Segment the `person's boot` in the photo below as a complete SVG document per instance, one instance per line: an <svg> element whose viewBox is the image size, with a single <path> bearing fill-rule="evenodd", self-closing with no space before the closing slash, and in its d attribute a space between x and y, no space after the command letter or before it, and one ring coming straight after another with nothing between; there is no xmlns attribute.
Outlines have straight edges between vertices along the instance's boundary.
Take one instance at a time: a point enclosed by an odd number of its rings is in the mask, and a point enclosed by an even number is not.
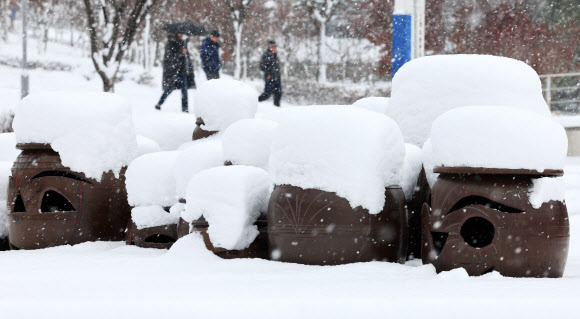
<svg viewBox="0 0 580 319"><path fill-rule="evenodd" d="M161 110L161 108L160 104L156 104L155 107L156 110Z"/></svg>

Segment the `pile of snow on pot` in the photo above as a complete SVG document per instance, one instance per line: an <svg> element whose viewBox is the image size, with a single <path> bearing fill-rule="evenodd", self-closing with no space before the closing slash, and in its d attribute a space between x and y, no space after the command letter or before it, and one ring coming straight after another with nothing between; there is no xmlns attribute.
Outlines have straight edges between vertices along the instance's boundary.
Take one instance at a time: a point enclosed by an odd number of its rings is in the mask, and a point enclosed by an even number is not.
<svg viewBox="0 0 580 319"><path fill-rule="evenodd" d="M567 149L567 139L564 128L550 117L527 111L508 107L490 106L471 106L455 109L447 112L437 118L432 127L430 140L423 149L425 157L430 159L425 164L426 169L439 166L454 167L472 167L535 170L541 172L547 169L563 170Z"/></svg>
<svg viewBox="0 0 580 319"><path fill-rule="evenodd" d="M152 205L150 206L142 206L133 208L131 212L132 221L136 225L138 229L168 225L173 224L177 224L179 220L180 216L180 210L174 210L167 213L161 206L157 205Z"/></svg>
<svg viewBox="0 0 580 319"><path fill-rule="evenodd" d="M199 85L195 97L194 112L197 117L201 117L204 121L203 129L210 131L219 131L225 129L230 125L237 121L242 119L253 118L257 110L258 100L258 94L256 90L250 86L242 82L231 79L218 79L205 82Z"/></svg>
<svg viewBox="0 0 580 319"><path fill-rule="evenodd" d="M253 166L267 169L271 146L275 130L277 129L278 123L273 121L261 119L247 119L238 121L227 128L222 137L223 148L224 154L224 158L233 164L242 165Z"/></svg>
<svg viewBox="0 0 580 319"><path fill-rule="evenodd" d="M548 116L549 110L543 98L541 82L536 72L529 66L523 62L509 58L483 55L441 55L425 57L413 60L407 63L398 71L393 79L392 92L387 114L395 120L399 125L407 142L421 147L428 138L432 122L441 114L453 108L472 105L507 105L511 107L530 110Z"/></svg>
<svg viewBox="0 0 580 319"><path fill-rule="evenodd" d="M311 188L335 193L348 200L353 208L361 206L372 214L376 214L382 211L385 200L385 187L393 185L401 185L405 148L400 130L395 122L386 116L362 109L348 106L311 106L292 109L281 123L274 137L269 165L269 170L276 185L291 185L307 189Z"/></svg>
<svg viewBox="0 0 580 319"><path fill-rule="evenodd" d="M102 174L108 171L112 171L118 174L123 167L127 165L135 158L137 151L137 142L130 107L126 100L118 95L109 93L80 92L74 91L33 93L22 100L15 110L15 117L13 125L18 143L44 143L51 144L52 148L59 153L63 165L82 173L89 177L100 180Z"/></svg>
<svg viewBox="0 0 580 319"><path fill-rule="evenodd" d="M411 199L414 193L417 186L417 181L423 166L422 150L417 146L410 144L405 144L405 155L403 169L403 181L401 185L407 200Z"/></svg>
<svg viewBox="0 0 580 319"><path fill-rule="evenodd" d="M385 97L367 97L357 100L353 105L353 106L362 108L384 114L386 114L389 106L389 98Z"/></svg>
<svg viewBox="0 0 580 319"><path fill-rule="evenodd" d="M143 155L134 160L129 166L126 172L126 184L129 204L133 206L138 206L159 205L165 207L175 204L178 200L176 193L176 182L173 173L173 168L179 152L175 151L151 153Z"/></svg>
<svg viewBox="0 0 580 319"><path fill-rule="evenodd" d="M176 191L178 198L185 198L188 183L192 177L203 170L224 165L224 158L222 148L222 143L220 139L210 137L210 138L192 142L186 149L182 150L175 160L172 173L174 176L176 184Z"/></svg>
<svg viewBox="0 0 580 319"><path fill-rule="evenodd" d="M186 209L181 215L186 221L191 222L203 216L209 224L208 233L210 240L215 247L220 247L231 250L240 250L249 247L259 233L257 228L254 224L267 205L271 193L272 185L269 175L265 170L254 167L238 165L217 167L202 171L193 177L187 188Z"/></svg>

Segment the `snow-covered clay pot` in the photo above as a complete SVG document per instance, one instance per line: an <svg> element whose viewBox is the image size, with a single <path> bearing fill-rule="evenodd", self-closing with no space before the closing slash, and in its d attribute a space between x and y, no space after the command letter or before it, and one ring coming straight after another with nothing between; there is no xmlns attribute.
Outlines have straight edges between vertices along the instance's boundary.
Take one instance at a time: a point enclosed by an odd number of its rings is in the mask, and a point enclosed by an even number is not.
<svg viewBox="0 0 580 319"><path fill-rule="evenodd" d="M177 239L177 224L171 224L139 229L135 223L132 220L129 224L126 239L126 243L129 245L135 245L139 247L148 248L169 249Z"/></svg>
<svg viewBox="0 0 580 319"><path fill-rule="evenodd" d="M400 187L387 187L385 193L386 198L383 210L377 214L369 214L368 210L357 207L353 209L348 201L335 193L286 185L277 185L272 194L268 211L269 249L272 260L317 265L331 265L371 261L384 261L404 263L406 259L407 239L407 222L404 193Z"/></svg>
<svg viewBox="0 0 580 319"><path fill-rule="evenodd" d="M181 218L177 229L178 237L180 238L194 232L201 234L207 249L211 251L216 255L224 259L245 258L257 258L268 259L268 233L267 220L265 216L260 216L255 224L259 232L258 236L254 240L249 246L250 247L240 250L231 250L214 246L211 241L207 231L209 226L208 222L203 217L190 223Z"/></svg>
<svg viewBox="0 0 580 319"><path fill-rule="evenodd" d="M85 174L73 171L62 165L60 157L48 144L19 144L18 146L22 151L13 165L12 174L9 181L8 202L9 241L13 248L22 249L34 249L99 240L122 240L130 215L130 208L128 204L124 180L124 168L117 179L112 172L104 173L100 181L86 177Z"/></svg>
<svg viewBox="0 0 580 319"><path fill-rule="evenodd" d="M275 132L269 159L269 169L275 187L270 199L268 211L269 252L272 259L287 262L318 265L328 265L377 260L395 262L405 262L407 250L407 216L405 195L402 188L405 147L400 130L396 123L385 115L355 107L343 106L312 106L289 109Z"/></svg>
<svg viewBox="0 0 580 319"><path fill-rule="evenodd" d="M569 237L569 225L566 207L564 202L565 184L561 177L567 150L567 141L564 129L549 116L543 113L498 106L471 106L451 110L438 117L432 125L430 139L423 147L425 169L431 186L430 204L424 204L422 211L422 258L424 263L433 263L438 272L463 267L471 275L480 275L493 270L507 276L524 277L562 277L568 253Z"/></svg>
<svg viewBox="0 0 580 319"><path fill-rule="evenodd" d="M552 199L546 190L559 188L558 184L563 183L558 177L547 177L547 171L543 175L502 170L473 170L469 174L467 168L455 170L448 168L435 171L441 173L431 190L429 203L424 204L422 212L422 262L433 264L438 272L464 267L470 275L481 275L495 270L503 275L515 277L562 277L568 253L569 239L569 226L567 210L563 199ZM552 175L560 173L551 171Z"/></svg>

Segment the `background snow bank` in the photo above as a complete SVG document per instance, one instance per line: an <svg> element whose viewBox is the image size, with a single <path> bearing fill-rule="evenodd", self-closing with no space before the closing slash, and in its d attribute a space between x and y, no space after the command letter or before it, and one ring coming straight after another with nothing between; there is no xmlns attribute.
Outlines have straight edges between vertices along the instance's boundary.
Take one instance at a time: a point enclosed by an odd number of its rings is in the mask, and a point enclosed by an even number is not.
<svg viewBox="0 0 580 319"><path fill-rule="evenodd" d="M257 110L258 100L258 94L254 88L242 82L227 78L224 78L205 82L198 86L195 96L194 112L198 117L202 117L205 124L203 128L209 131L217 131L225 129L230 125L238 120L242 119L253 118Z"/></svg>
<svg viewBox="0 0 580 319"><path fill-rule="evenodd" d="M281 121L279 128L276 132L269 164L272 177L276 185L287 184L305 188L313 188L336 193L349 201L352 207L362 206L372 214L377 214L383 209L385 198L385 186L402 184L402 171L405 149L400 131L396 123L386 116L362 109L348 106L313 106L292 109Z"/></svg>
<svg viewBox="0 0 580 319"><path fill-rule="evenodd" d="M134 160L129 166L126 172L126 184L129 204L133 206L159 205L164 207L174 205L178 200L176 193L176 184L173 172L173 167L179 152L175 151L168 151L166 152L150 153L141 156Z"/></svg>
<svg viewBox="0 0 580 319"><path fill-rule="evenodd" d="M172 173L174 176L176 184L176 191L178 198L185 198L188 183L195 174L206 169L225 165L222 149L222 143L220 139L216 138L207 138L198 141L194 141L189 144L186 149L182 150L175 160Z"/></svg>
<svg viewBox="0 0 580 319"><path fill-rule="evenodd" d="M530 169L542 172L546 169L563 169L567 151L567 139L564 129L550 117L545 116L532 112L507 107L491 106L470 106L456 109L449 111L437 118L433 125L431 132L431 145L423 149L425 158L429 158L429 165L454 167L455 166L518 169Z"/></svg>
<svg viewBox="0 0 580 319"><path fill-rule="evenodd" d="M7 226L6 222L7 222L6 216L7 202L6 204L8 190L9 176L11 176L11 168L13 164L12 162L0 162L0 238L4 238L8 236L7 230Z"/></svg>
<svg viewBox="0 0 580 319"><path fill-rule="evenodd" d="M521 61L502 57L478 55L441 55L425 57L413 60L405 64L396 74L393 80L392 92L387 114L393 118L399 125L407 142L421 147L428 137L432 122L441 114L453 108L471 105L508 105L512 107L527 109L549 116L549 110L543 98L541 83L537 73L529 66Z"/></svg>
<svg viewBox="0 0 580 319"><path fill-rule="evenodd" d="M267 169L271 146L274 133L278 126L277 122L261 119L245 119L236 122L228 127L223 134L222 139L224 154L224 159L230 161L234 164L253 166Z"/></svg>
<svg viewBox="0 0 580 319"><path fill-rule="evenodd" d="M150 206L142 206L133 208L131 214L132 220L136 225L138 229L174 224L178 223L180 216L180 211L166 212L161 206L157 205Z"/></svg>
<svg viewBox="0 0 580 319"><path fill-rule="evenodd" d="M16 138L14 133L0 133L0 161L14 162L16 158L19 154L20 150L16 149Z"/></svg>
<svg viewBox="0 0 580 319"><path fill-rule="evenodd" d="M267 172L260 168L238 165L212 168L201 172L194 176L187 187L186 210L182 215L186 221L194 221L203 215L209 224L208 233L213 246L239 250L249 247L258 234L257 228L254 224L262 209L269 200L271 187L271 181Z"/></svg>
<svg viewBox="0 0 580 319"><path fill-rule="evenodd" d="M379 113L386 114L389 105L389 101L390 99L386 97L366 97L368 98L364 98L357 101L353 104L352 105L356 107L361 107L371 111L374 111Z"/></svg>
<svg viewBox="0 0 580 319"><path fill-rule="evenodd" d="M162 151L169 151L174 150L184 143L191 141L194 128L195 128L195 116L191 114L163 112L156 111L155 113L151 112L144 113L134 116L134 121L137 133L158 143Z"/></svg>
<svg viewBox="0 0 580 319"><path fill-rule="evenodd" d="M102 174L110 170L117 173L136 156L137 144L130 107L125 99L116 94L72 91L33 93L22 100L15 110L15 117L13 125L18 143L49 143L60 155L63 165L69 167L74 171L83 172L86 176L100 180Z"/></svg>

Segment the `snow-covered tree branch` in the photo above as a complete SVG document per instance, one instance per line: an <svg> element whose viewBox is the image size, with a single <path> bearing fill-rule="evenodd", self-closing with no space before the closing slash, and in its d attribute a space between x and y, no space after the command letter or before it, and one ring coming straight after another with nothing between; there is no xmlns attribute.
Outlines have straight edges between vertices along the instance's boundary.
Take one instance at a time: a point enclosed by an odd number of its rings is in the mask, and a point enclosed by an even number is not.
<svg viewBox="0 0 580 319"><path fill-rule="evenodd" d="M157 2L157 0L134 0L130 1L110 0L83 0L88 23L88 28L91 50L91 57L96 70L103 82L103 87L104 91L109 92L114 91L114 87L119 69L126 52L131 46L139 27L145 20L145 18L151 9Z"/></svg>

